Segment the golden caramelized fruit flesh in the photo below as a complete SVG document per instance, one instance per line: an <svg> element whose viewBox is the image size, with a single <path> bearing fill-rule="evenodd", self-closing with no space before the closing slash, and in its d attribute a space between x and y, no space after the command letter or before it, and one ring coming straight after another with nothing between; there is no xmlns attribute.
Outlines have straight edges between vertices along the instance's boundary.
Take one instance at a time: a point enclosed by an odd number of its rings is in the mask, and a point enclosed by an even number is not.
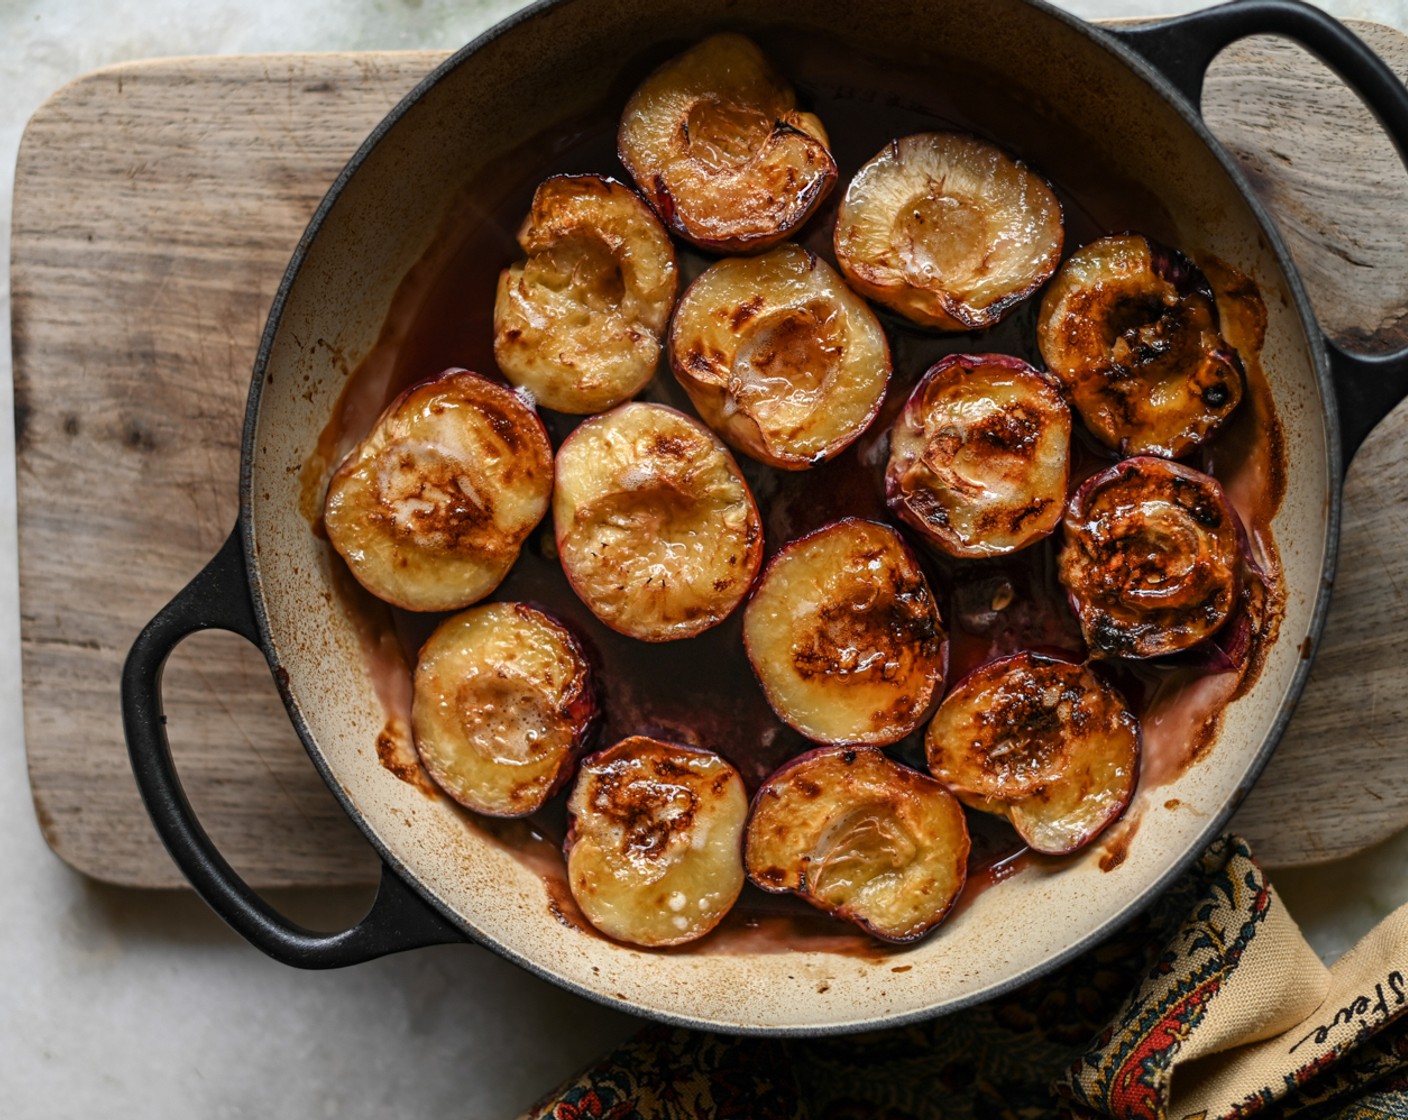
<svg viewBox="0 0 1408 1120"><path fill-rule="evenodd" d="M678 285L674 246L654 213L633 190L606 177L586 175L552 177L539 186L517 240L528 258L501 272L494 312L494 353L507 380L528 391L545 407L572 414L597 413L625 401L644 388L654 375Z"/></svg>
<svg viewBox="0 0 1408 1120"><path fill-rule="evenodd" d="M744 612L744 638L747 655L768 701L780 719L806 737L819 743L889 745L915 729L928 713L942 683L944 633L936 603L913 553L892 528L868 520L842 519L790 543L771 560Z"/></svg>
<svg viewBox="0 0 1408 1120"><path fill-rule="evenodd" d="M1202 273L1183 255L1132 233L1092 241L1069 257L1044 295L1038 325L1038 345L1047 367L1059 377L1084 423L1100 441L1124 455L1152 454L1180 459L1208 440L1236 409L1244 393L1240 359L1219 333L1219 317L1213 291Z"/></svg>
<svg viewBox="0 0 1408 1120"><path fill-rule="evenodd" d="M492 603L471 608L442 621L421 649L415 671L412 713L413 738L422 763L435 782L460 804L477 812L500 817L524 816L537 810L564 784L597 712L587 660L579 643L566 628L543 612L521 603Z"/></svg>
<svg viewBox="0 0 1408 1120"><path fill-rule="evenodd" d="M932 778L892 761L876 747L822 747L792 760L768 779L755 796L745 843L745 861L751 881L767 891L796 893L821 910L857 924L875 936L893 942L910 942L927 934L947 915L964 886L970 842L963 810L957 800Z"/></svg>
<svg viewBox="0 0 1408 1120"><path fill-rule="evenodd" d="M1012 553L1051 533L1060 521L1067 495L1072 417L1053 379L1017 358L1000 355L952 355L938 362L917 385L892 429L885 485L889 507L934 547L956 558L981 558Z"/></svg>
<svg viewBox="0 0 1408 1120"><path fill-rule="evenodd" d="M603 623L622 634L655 643L694 636L721 621L741 603L760 568L763 542L761 520L750 491L730 453L707 428L682 413L661 405L633 402L581 423L559 448L553 504L558 549L564 571L575 592Z"/></svg>
<svg viewBox="0 0 1408 1120"><path fill-rule="evenodd" d="M993 325L1052 276L1059 262L1065 234L1060 203L1044 179L984 140L958 132L928 132L892 141L854 176L841 203L834 234L835 252L843 272L857 291L920 324L946 331L980 330Z"/></svg>
<svg viewBox="0 0 1408 1120"><path fill-rule="evenodd" d="M636 735L582 761L568 804L570 826L566 844L569 889L584 915L601 932L617 940L647 947L676 945L696 939L714 928L736 901L745 880L740 849L749 806L741 776L728 762L711 752Z"/></svg>
<svg viewBox="0 0 1408 1120"><path fill-rule="evenodd" d="M407 390L398 396L333 474L326 497L323 522L330 541L360 583L385 602L413 611L441 611L463 608L489 595L509 572L525 539L547 511L553 484L553 457L548 437L538 416L511 390L465 370L453 369Z"/></svg>
<svg viewBox="0 0 1408 1120"><path fill-rule="evenodd" d="M985 664L965 677L944 700L925 734L928 765L932 775L970 807L1006 817L1030 848L1050 855L1072 852L1087 844L1126 809L1135 788L1141 742L1139 724L1117 691L1086 666L1030 653L1021 653Z"/></svg>
<svg viewBox="0 0 1408 1120"><path fill-rule="evenodd" d="M832 188L837 173L824 128L814 115L797 110L794 92L752 41L736 33L714 35L660 67L638 87L625 107L618 131L618 153L625 167L671 231L707 251L753 252L775 244L800 226Z"/></svg>
<svg viewBox="0 0 1408 1120"><path fill-rule="evenodd" d="M1245 539L1239 519L1216 478L1158 457L1138 457L1122 461L1086 481L1069 504L1065 517L1058 571L1094 657L1151 658L1191 648L1213 635L1229 618L1240 597Z"/></svg>
<svg viewBox="0 0 1408 1120"><path fill-rule="evenodd" d="M680 301L670 331L670 357L674 374L705 421L735 449L780 469L806 469L838 453L857 438L874 417L884 399L891 368L887 341L877 318L828 265L798 245L789 242L756 257L725 259L714 264L695 280Z"/></svg>

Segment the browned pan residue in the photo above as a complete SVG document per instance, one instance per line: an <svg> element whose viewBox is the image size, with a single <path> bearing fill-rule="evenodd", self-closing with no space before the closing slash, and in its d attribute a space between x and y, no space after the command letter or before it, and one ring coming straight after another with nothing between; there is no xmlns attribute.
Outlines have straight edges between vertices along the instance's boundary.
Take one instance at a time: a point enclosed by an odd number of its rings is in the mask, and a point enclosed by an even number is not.
<svg viewBox="0 0 1408 1120"><path fill-rule="evenodd" d="M535 140L464 186L456 209L397 291L378 342L353 371L301 475L301 509L313 532L320 533L322 497L332 470L399 390L453 365L493 376L492 311L497 273L520 255L514 237L537 184L551 173L602 173L628 180L613 151L617 105L608 105ZM826 123L840 170L837 191L803 229L802 243L833 265L830 237L838 197L854 171L892 137L939 127L963 127L995 140L1048 176L1065 210L1067 252L1098 235L1129 229L1171 240L1172 223L1156 199L1081 159L1079 138L1034 116L1020 100L975 81L951 80L940 89L899 73L881 77L842 48L801 37L776 59L797 85L802 102ZM1161 809L1154 790L1184 773L1215 741L1224 705L1253 682L1280 623L1280 564L1269 526L1286 489L1283 435L1258 356L1267 314L1254 284L1225 261L1199 260L1218 293L1224 331L1246 364L1248 400L1198 465L1216 472L1245 522L1271 594L1259 644L1244 674L1140 666L1113 671L1145 723L1140 791L1124 822L1101 839L1101 866L1112 871L1122 863L1140 814ZM734 761L751 791L779 764L809 745L774 717L746 663L737 614L699 637L653 646L607 631L571 592L555 556L550 520L531 537L512 573L492 599L532 601L577 627L597 667L605 714L599 744L639 733L709 747ZM978 335L936 336L881 313L892 348L895 374L880 414L858 442L834 460L808 472L782 472L738 457L764 515L767 557L788 540L843 515L892 521L885 508L882 483L888 428L915 383L940 356L956 352L1000 352L1042 365L1034 343L1038 294L998 326ZM1001 563L924 560L951 635L949 677L1010 645L1069 647L1075 625L1050 573L1053 549L1049 541ZM720 928L699 942L670 952L753 952L805 948L883 959L895 951L791 899L768 896L750 886ZM389 731L409 725L410 665L439 616L413 616L376 603L352 581L328 549L341 608L355 620ZM554 918L576 929L591 930L571 899L559 852L562 796L528 827L463 815L466 827L510 851L543 878ZM956 914L977 894L1034 863L1054 863L1026 852L1004 824L975 823L982 834ZM662 371L643 396L695 414L675 380ZM965 630L975 592L990 597L997 635ZM1078 437L1071 488L1106 460ZM711 259L681 246L682 275L687 283ZM578 418L543 414L555 448ZM894 749L899 758L921 765L921 731ZM390 751L392 770L418 784L425 775Z"/></svg>

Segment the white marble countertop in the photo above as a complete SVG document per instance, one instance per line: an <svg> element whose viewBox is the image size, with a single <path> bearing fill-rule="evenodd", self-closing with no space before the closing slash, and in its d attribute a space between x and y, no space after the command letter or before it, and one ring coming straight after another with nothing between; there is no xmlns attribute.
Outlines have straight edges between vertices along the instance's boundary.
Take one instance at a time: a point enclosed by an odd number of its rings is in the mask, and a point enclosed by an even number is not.
<svg viewBox="0 0 1408 1120"><path fill-rule="evenodd" d="M543 1091L637 1027L638 1021L568 995L484 951L459 946L424 950L333 973L306 973L274 964L234 936L190 894L124 891L89 881L59 862L41 838L30 800L23 751L16 560L13 427L0 422L0 722L5 732L0 757L0 879L0 1111L13 1118L319 1116L511 1117ZM57 87L89 70L118 61L164 56L261 52L456 47L520 5L514 0L85 0L0 0L0 251L7 261L13 168L23 123ZM1346 864L1277 875L1273 879L1321 955L1331 961L1388 911L1408 900L1408 833ZM363 891L281 892L275 902L306 923L332 928L359 916ZM1067 0L1065 6L1085 17L1167 14L1205 5L1171 0ZM1408 31L1408 0L1328 0L1322 6L1342 18L1373 19ZM0 399L9 410L10 354L0 348ZM0 327L9 334L7 272L0 277Z"/></svg>

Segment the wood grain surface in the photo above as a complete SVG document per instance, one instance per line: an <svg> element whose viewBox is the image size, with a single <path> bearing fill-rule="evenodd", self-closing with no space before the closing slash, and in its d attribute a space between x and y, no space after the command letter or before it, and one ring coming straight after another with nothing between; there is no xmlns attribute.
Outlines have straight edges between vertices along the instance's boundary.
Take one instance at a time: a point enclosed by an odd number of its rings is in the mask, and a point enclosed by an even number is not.
<svg viewBox="0 0 1408 1120"><path fill-rule="evenodd" d="M121 664L134 635L215 552L235 522L241 422L252 361L268 308L291 251L323 193L366 133L442 56L438 52L185 59L126 65L94 73L60 90L32 119L22 142L15 183L12 298L26 751L36 812L49 846L77 870L133 887L184 883L152 831L128 768L117 693ZM1235 822L1269 866L1317 862L1362 849L1408 824L1408 562L1395 544L1405 539L1405 423L1402 409L1361 450L1349 482L1341 577L1315 674L1288 736ZM1364 109L1299 49L1257 39L1230 49L1209 73L1204 112L1279 217L1326 327L1366 348L1385 348L1406 338L1408 180ZM203 633L180 646L164 674L165 710L180 773L203 825L234 866L256 887L335 885L373 880L376 858L321 782L289 726L261 657L237 637ZM1356 27L1400 73L1408 73L1408 39L1385 27Z"/></svg>

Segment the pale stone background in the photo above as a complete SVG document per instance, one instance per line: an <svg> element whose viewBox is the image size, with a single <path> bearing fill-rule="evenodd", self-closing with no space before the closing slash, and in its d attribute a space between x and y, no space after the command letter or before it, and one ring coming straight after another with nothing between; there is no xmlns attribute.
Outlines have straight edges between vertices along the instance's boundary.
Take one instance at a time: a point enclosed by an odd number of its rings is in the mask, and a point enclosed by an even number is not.
<svg viewBox="0 0 1408 1120"><path fill-rule="evenodd" d="M365 1117L506 1118L636 1026L635 1021L560 992L486 952L459 948L426 950L330 974L305 973L274 964L238 940L190 895L128 892L92 884L61 863L44 844L34 818L25 774L20 701L13 428L0 419L0 1067L0 1115L10 1120L81 1118ZM55 88L96 67L137 58L226 53L456 47L520 5L513 0L61 0L47 3L0 0L0 257L8 262L13 166L23 124ZM1276 876L1276 882L1322 956L1333 960L1380 917L1408 899L1408 834L1347 865ZM307 892L278 900L307 922L323 917L329 927L356 915L360 894ZM1069 0L1064 6L1085 17L1169 14L1203 5L1172 0ZM1408 0L1328 0L1323 6L1340 17L1372 19L1408 30ZM10 411L11 355L0 347L0 410ZM8 338L8 271L0 272L0 334Z"/></svg>

